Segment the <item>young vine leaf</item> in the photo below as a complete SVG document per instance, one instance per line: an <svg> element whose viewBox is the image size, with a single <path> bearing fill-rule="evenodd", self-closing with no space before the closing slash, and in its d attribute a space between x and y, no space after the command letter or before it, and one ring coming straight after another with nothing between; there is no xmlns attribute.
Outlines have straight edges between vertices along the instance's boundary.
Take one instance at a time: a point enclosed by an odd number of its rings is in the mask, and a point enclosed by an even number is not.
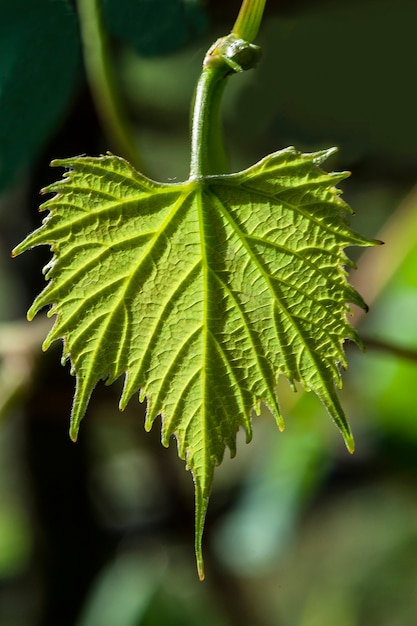
<svg viewBox="0 0 417 626"><path fill-rule="evenodd" d="M144 177L123 159L109 154L97 158L83 157L53 161L53 165L69 168L62 180L43 190L57 194L40 207L50 212L40 228L28 236L14 251L15 256L36 245L50 244L54 256L45 269L48 284L27 313L30 320L44 306L51 304L49 315L56 315L55 324L44 343L44 350L56 339L63 338L63 361L69 358L77 383L71 419L71 437L75 440L92 391L101 378L109 383L126 375L119 407L123 410L134 393L147 403L146 430L159 415L162 420L162 443L167 446L172 435L177 438L179 455L193 473L196 495L196 554L200 578L204 577L201 544L205 516L215 466L221 463L226 446L234 456L236 433L241 426L251 440L251 410L259 413L261 401L268 406L282 430L283 423L276 394L277 379L280 374L316 393L339 428L349 450L353 451L353 439L334 387L341 385L340 366L346 367L343 340L360 341L347 319L348 302L364 307L364 302L347 281L345 267L351 265L343 251L346 246L372 244L349 229L344 218L348 209L335 186L347 173L325 173L319 166L332 150L305 155L292 148L273 153L245 171L233 174L195 176L180 184L161 184Z"/></svg>

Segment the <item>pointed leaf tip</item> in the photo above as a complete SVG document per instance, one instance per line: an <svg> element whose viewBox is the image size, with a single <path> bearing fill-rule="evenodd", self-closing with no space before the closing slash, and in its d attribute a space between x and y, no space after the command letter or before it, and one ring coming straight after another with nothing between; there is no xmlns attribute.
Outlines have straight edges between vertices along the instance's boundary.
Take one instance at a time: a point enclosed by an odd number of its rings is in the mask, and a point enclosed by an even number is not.
<svg viewBox="0 0 417 626"><path fill-rule="evenodd" d="M193 476L195 485L195 552L196 562L199 579L203 581L205 577L203 553L202 550L202 541L207 510L208 502L209 490L206 497L202 493L199 477L193 472Z"/></svg>
<svg viewBox="0 0 417 626"><path fill-rule="evenodd" d="M77 421L71 416L70 426L69 433L70 439L74 442L76 442L78 438L79 430L79 421Z"/></svg>
<svg viewBox="0 0 417 626"><path fill-rule="evenodd" d="M345 444L347 449L350 454L353 454L355 450L355 442L353 436L351 435L352 436L347 436L344 438Z"/></svg>
<svg viewBox="0 0 417 626"><path fill-rule="evenodd" d="M205 579L205 576L204 565L202 557L198 557L197 560L197 568L199 579L202 583Z"/></svg>

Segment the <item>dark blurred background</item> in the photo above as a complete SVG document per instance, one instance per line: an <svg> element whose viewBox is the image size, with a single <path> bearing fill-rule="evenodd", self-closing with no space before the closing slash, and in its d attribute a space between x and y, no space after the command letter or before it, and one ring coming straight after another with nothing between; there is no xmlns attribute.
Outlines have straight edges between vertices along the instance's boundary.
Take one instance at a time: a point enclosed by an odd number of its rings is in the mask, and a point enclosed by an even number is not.
<svg viewBox="0 0 417 626"><path fill-rule="evenodd" d="M268 0L258 41L264 54L258 69L230 78L224 102L225 137L233 170L246 167L267 153L291 145L306 151L337 145L340 150L327 167L352 170L352 177L343 184L344 196L356 213L351 226L366 236L382 238L386 244L359 257L359 250L348 251L359 267L351 277L371 307L365 319L356 311L352 319L365 339L366 353L347 345L349 366L340 395L356 436L357 451L351 458L317 398L279 384L287 429L282 435L266 410L254 423L254 439L248 447L239 435L237 458L227 458L217 472L205 530L206 582L198 583L194 559L194 510L192 478L178 459L174 443L169 449L161 447L157 424L149 435L143 429L144 408L133 399L125 414L116 410L121 385L101 386L95 392L77 444L71 443L67 434L74 382L67 367L60 367L60 345L43 354L40 347L49 325L42 313L30 324L25 321L26 310L45 282L41 272L50 252L39 248L11 261L10 250L39 223L39 190L61 175L47 165L53 158L118 151L97 117L83 69L76 6L68 0L0 0L0 626L334 626L411 626L417 616L417 410L415 396L417 377L417 54L416 49L417 3L412 0L288 1ZM190 102L206 49L232 27L241 2L217 0L103 0L103 12L117 81L146 174L161 181L185 179L188 171Z"/></svg>

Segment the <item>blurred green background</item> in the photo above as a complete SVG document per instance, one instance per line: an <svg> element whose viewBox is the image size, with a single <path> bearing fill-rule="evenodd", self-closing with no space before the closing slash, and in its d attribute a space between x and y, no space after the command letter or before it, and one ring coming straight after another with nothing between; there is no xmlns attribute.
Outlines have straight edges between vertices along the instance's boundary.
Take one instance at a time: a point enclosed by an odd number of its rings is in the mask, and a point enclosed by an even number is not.
<svg viewBox="0 0 417 626"><path fill-rule="evenodd" d="M341 149L327 167L352 170L353 176L344 183L344 197L356 211L352 227L366 236L382 238L386 244L359 257L357 250L349 251L359 266L351 278L371 307L366 319L355 310L353 318L365 340L366 353L347 345L349 366L341 396L356 437L357 452L351 457L317 399L279 383L287 430L281 435L267 411L254 421L254 439L248 447L240 436L237 457L218 468L205 531L206 582L198 583L193 554L193 484L172 444L168 450L161 447L157 427L148 435L143 431L143 407L133 400L124 415L117 411L118 384L96 390L77 445L70 442L67 434L74 379L59 365L60 345L41 355L40 345L48 327L43 315L29 325L24 318L27 308L44 283L40 268L48 261L48 250L35 250L12 261L9 252L38 223L39 190L60 175L47 166L52 158L117 151L97 117L84 74L76 8L69 0L0 0L0 609L0 626L334 626L412 626L417 616L417 404L415 398L417 375L417 54L416 50L417 4L414 0L352 0L348 2L269 1L258 41L264 52L259 69L231 78L224 101L225 134L232 169L246 167L269 152L291 145L307 151L337 145ZM189 105L207 47L230 30L239 9L240 0L151 0L103 0L103 13L118 84L147 175L163 181L185 179L189 166Z"/></svg>

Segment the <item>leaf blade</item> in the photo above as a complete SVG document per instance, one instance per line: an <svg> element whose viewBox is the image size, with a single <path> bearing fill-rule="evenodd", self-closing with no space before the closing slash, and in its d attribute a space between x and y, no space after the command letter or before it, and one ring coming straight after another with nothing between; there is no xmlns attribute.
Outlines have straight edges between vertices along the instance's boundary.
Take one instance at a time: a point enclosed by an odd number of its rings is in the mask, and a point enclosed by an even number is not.
<svg viewBox="0 0 417 626"><path fill-rule="evenodd" d="M145 429L149 430L159 415L162 421L162 443L167 447L172 436L177 438L179 454L193 474L196 493L196 552L199 575L203 578L202 533L215 467L221 463L226 446L234 456L237 429L243 428L251 439L251 411L259 412L261 401L270 408L280 428L284 428L275 387L280 374L316 393L339 428L349 450L353 452L353 437L334 388L341 385L340 367L346 367L343 340L360 341L347 319L349 301L364 306L363 300L347 283L345 246L373 244L349 230L343 214L350 211L334 186L347 174L327 174L318 167L330 151L304 155L291 148L272 154L242 173L202 177L173 185L157 184L138 173L126 161L112 155L61 160L54 164L71 168L63 179L46 190L57 194L42 206L50 211L42 226L16 248L15 255L41 243L52 245L54 256L46 271L47 286L30 308L30 316L50 303L57 320L44 346L61 337L64 341L63 360L70 359L77 382L71 421L71 437L75 439L95 384L101 379L111 382L126 375L119 408L123 409L134 393L147 402Z"/></svg>

